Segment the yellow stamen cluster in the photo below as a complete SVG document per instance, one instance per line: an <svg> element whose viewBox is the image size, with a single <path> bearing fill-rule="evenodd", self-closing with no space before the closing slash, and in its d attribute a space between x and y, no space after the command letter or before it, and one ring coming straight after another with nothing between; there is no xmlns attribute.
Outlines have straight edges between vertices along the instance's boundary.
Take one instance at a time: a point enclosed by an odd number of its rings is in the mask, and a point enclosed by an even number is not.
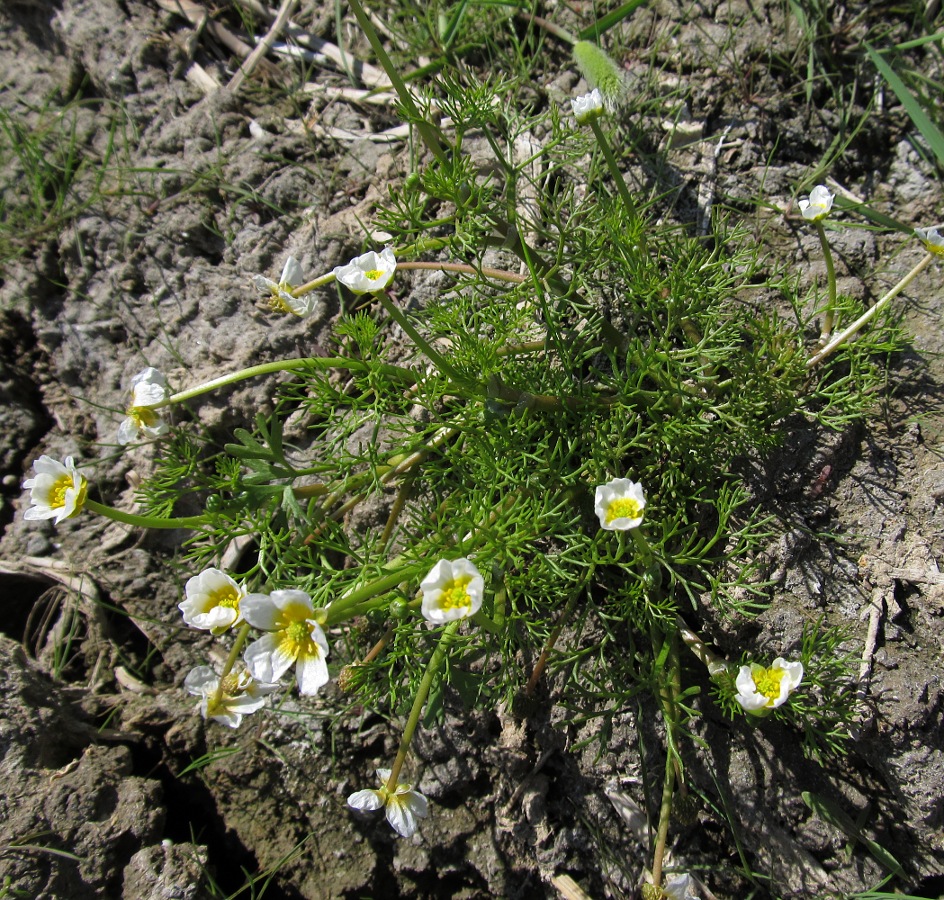
<svg viewBox="0 0 944 900"><path fill-rule="evenodd" d="M365 276L372 281L380 278L383 274L380 270L374 269L365 271Z"/></svg>
<svg viewBox="0 0 944 900"><path fill-rule="evenodd" d="M642 513L642 509L637 501L632 498L620 498L612 501L607 508L606 515L606 522L610 523L619 518L628 518L632 519L640 517Z"/></svg>
<svg viewBox="0 0 944 900"><path fill-rule="evenodd" d="M238 591L229 584L212 595L212 599L215 606L220 606L237 610L239 609L240 601L240 596Z"/></svg>
<svg viewBox="0 0 944 900"><path fill-rule="evenodd" d="M769 699L775 699L780 696L781 688L781 682L785 673L783 669L762 668L751 673L758 692Z"/></svg>
<svg viewBox="0 0 944 900"><path fill-rule="evenodd" d="M51 490L49 496L49 507L55 509L65 506L67 491L73 487L73 481L72 477L68 475L64 475L57 480Z"/></svg>
<svg viewBox="0 0 944 900"><path fill-rule="evenodd" d="M468 590L468 586L472 579L472 575L463 575L449 582L443 587L440 598L439 604L441 608L448 609L460 608L470 605L471 599Z"/></svg>

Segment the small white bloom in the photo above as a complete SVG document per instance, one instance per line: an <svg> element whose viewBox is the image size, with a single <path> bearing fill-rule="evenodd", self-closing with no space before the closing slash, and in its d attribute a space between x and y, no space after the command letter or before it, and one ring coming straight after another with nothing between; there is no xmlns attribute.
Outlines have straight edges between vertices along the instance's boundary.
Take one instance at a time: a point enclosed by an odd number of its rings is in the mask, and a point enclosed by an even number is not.
<svg viewBox="0 0 944 900"><path fill-rule="evenodd" d="M87 494L87 479L77 471L72 457L67 457L63 464L43 454L33 465L35 477L23 481L22 488L30 490L31 506L24 512L24 519L31 520L54 519L57 525L62 519L74 517L82 510Z"/></svg>
<svg viewBox="0 0 944 900"><path fill-rule="evenodd" d="M274 312L290 313L300 317L309 316L314 310L318 302L311 293L297 298L291 291L304 283L305 279L299 262L293 257L289 255L284 266L278 283L258 274L253 276L253 281L260 295L268 300L269 307Z"/></svg>
<svg viewBox="0 0 944 900"><path fill-rule="evenodd" d="M379 254L373 250L355 258L346 265L337 267L332 271L337 280L356 294L371 293L382 291L389 285L396 271L396 259L391 248L387 247Z"/></svg>
<svg viewBox="0 0 944 900"><path fill-rule="evenodd" d="M738 691L735 699L745 711L755 714L765 714L766 710L777 708L783 704L802 681L804 670L802 662L787 662L784 658L777 657L769 668L753 663L741 666L735 683Z"/></svg>
<svg viewBox="0 0 944 900"><path fill-rule="evenodd" d="M326 637L319 623L315 620L312 602L308 594L299 590L275 590L271 595L249 594L242 599L240 606L245 622L268 633L245 649L244 659L253 676L263 682L276 682L295 663L298 687L301 694L313 695L330 680L326 660L329 650Z"/></svg>
<svg viewBox="0 0 944 900"><path fill-rule="evenodd" d="M218 703L214 702L220 683L220 677L208 666L198 666L185 676L184 687L190 694L201 698L198 708L202 716L220 722L235 730L240 724L243 716L253 713L263 706L267 695L278 689L278 685L262 683L254 679L245 667L237 666L223 681L223 690Z"/></svg>
<svg viewBox="0 0 944 900"><path fill-rule="evenodd" d="M208 630L217 635L221 634L242 620L240 605L247 593L232 578L216 568L209 568L187 580L185 588L186 599L178 605L186 624L197 629Z"/></svg>
<svg viewBox="0 0 944 900"><path fill-rule="evenodd" d="M831 210L835 196L823 185L817 185L811 192L808 198L803 198L798 201L799 207L804 218L810 221L817 221L825 217Z"/></svg>
<svg viewBox="0 0 944 900"><path fill-rule="evenodd" d="M595 493L595 511L599 518L601 527L606 530L630 530L640 525L643 520L646 500L641 483L623 478L617 478L597 487Z"/></svg>
<svg viewBox="0 0 944 900"><path fill-rule="evenodd" d="M687 874L682 874L669 879L665 884L663 889L666 896L670 900L690 900L696 896L693 877Z"/></svg>
<svg viewBox="0 0 944 900"><path fill-rule="evenodd" d="M432 623L441 624L472 615L481 608L484 591L484 580L475 565L465 557L453 561L440 560L423 580L420 585L423 595L421 610L424 617Z"/></svg>
<svg viewBox="0 0 944 900"><path fill-rule="evenodd" d="M578 124L582 126L588 124L593 120L601 117L604 113L604 103L600 90L596 88L588 94L577 97L571 100L573 113Z"/></svg>
<svg viewBox="0 0 944 900"><path fill-rule="evenodd" d="M941 235L938 228L926 228L928 229L915 228L914 233L924 244L928 251L940 255L944 255L944 236Z"/></svg>
<svg viewBox="0 0 944 900"><path fill-rule="evenodd" d="M156 368L148 367L133 377L131 384L131 402L124 419L118 428L117 441L123 445L135 440L140 432L146 436L153 439L167 433L168 426L153 409L164 402L169 394L165 378Z"/></svg>
<svg viewBox="0 0 944 900"><path fill-rule="evenodd" d="M410 784L398 783L394 791L388 791L387 784L391 774L391 769L378 769L377 774L383 786L378 790L361 790L350 795L347 802L351 808L361 811L372 811L385 808L387 822L403 837L411 837L417 830L417 818L425 818L428 814L428 803L423 795L413 790Z"/></svg>

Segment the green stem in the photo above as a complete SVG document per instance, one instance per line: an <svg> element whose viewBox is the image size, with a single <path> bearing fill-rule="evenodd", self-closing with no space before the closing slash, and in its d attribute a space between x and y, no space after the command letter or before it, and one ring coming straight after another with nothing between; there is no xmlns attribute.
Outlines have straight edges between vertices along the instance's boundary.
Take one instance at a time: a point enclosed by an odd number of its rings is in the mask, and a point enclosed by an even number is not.
<svg viewBox="0 0 944 900"><path fill-rule="evenodd" d="M666 667L668 679L661 693L664 719L666 723L667 737L666 761L659 822L654 850L652 871L653 883L657 888L661 887L663 866L673 802L676 776L676 744L677 714L676 701L680 688L679 664L677 638L674 633L663 638L669 642L669 653Z"/></svg>
<svg viewBox="0 0 944 900"><path fill-rule="evenodd" d="M241 626L233 646L224 665L223 670L220 676L218 686L213 696L212 703L208 704L208 714L212 714L212 710L216 709L221 702L224 690L224 679L230 674L249 635L250 627L248 623L244 622Z"/></svg>
<svg viewBox="0 0 944 900"><path fill-rule="evenodd" d="M292 296L299 297L313 290L331 283L335 281L336 277L332 271L300 286L294 288L291 292Z"/></svg>
<svg viewBox="0 0 944 900"><path fill-rule="evenodd" d="M819 344L824 345L828 342L833 329L837 300L837 292L836 277L833 257L822 222L814 222L820 241L827 270L828 302L824 317L824 321Z"/></svg>
<svg viewBox="0 0 944 900"><path fill-rule="evenodd" d="M444 629L439 642L430 660L414 699L409 718L403 732L396 758L393 764L386 788L391 794L396 791L399 776L434 678L439 672L446 653L462 620L460 619L449 623Z"/></svg>
<svg viewBox="0 0 944 900"><path fill-rule="evenodd" d="M407 319L385 292L378 292L376 296L385 310L390 316L433 363L440 372L453 380L458 385L472 387L476 394L480 393L480 386L472 383L460 373L438 353Z"/></svg>
<svg viewBox="0 0 944 900"><path fill-rule="evenodd" d="M411 564L392 572L386 573L343 596L327 607L326 626L334 625L349 618L350 610L379 593L392 589L402 582L410 579L419 570L419 566Z"/></svg>
<svg viewBox="0 0 944 900"><path fill-rule="evenodd" d="M203 394L253 377L308 367L318 369L338 368L361 372L374 371L392 377L410 384L415 384L417 379L416 374L407 369L398 366L369 364L364 361L339 357L303 357L257 365L225 375L175 394L155 406L157 408L188 400Z"/></svg>
<svg viewBox="0 0 944 900"><path fill-rule="evenodd" d="M806 368L811 368L833 353L840 346L852 337L897 295L908 286L910 282L928 266L934 258L934 253L928 253L918 264L887 293L868 310L828 343L816 352L806 363Z"/></svg>
<svg viewBox="0 0 944 900"><path fill-rule="evenodd" d="M86 498L84 505L93 512L119 522L143 528L172 529L185 528L198 528L209 523L209 517L205 515L198 516L171 518L164 518L131 514Z"/></svg>
<svg viewBox="0 0 944 900"><path fill-rule="evenodd" d="M633 220L638 219L635 204L630 194L605 135L597 120L591 118L590 125L599 146L603 154L624 206L627 212Z"/></svg>

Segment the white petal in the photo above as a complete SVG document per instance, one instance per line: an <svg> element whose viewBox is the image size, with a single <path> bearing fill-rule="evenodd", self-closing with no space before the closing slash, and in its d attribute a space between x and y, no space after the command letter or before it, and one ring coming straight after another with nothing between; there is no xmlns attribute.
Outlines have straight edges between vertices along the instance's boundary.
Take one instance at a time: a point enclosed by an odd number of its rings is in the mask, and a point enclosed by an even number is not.
<svg viewBox="0 0 944 900"><path fill-rule="evenodd" d="M364 811L371 811L379 809L383 806L383 801L378 791L374 790L361 790L350 795L347 800L347 804L354 809Z"/></svg>
<svg viewBox="0 0 944 900"><path fill-rule="evenodd" d="M186 690L191 694L199 696L207 696L217 689L219 682L219 678L210 666L198 666L190 671L186 677L183 685Z"/></svg>
<svg viewBox="0 0 944 900"><path fill-rule="evenodd" d="M152 407L162 402L166 399L167 393L166 388L162 385L149 382L141 382L133 387L131 405L134 407Z"/></svg>
<svg viewBox="0 0 944 900"><path fill-rule="evenodd" d="M239 604L244 620L254 627L264 631L277 631L282 625L282 614L269 595L255 593L244 596Z"/></svg>
<svg viewBox="0 0 944 900"><path fill-rule="evenodd" d="M139 427L135 420L130 417L125 417L119 426L117 434L117 440L119 444L125 445L135 440L139 431Z"/></svg>
<svg viewBox="0 0 944 900"><path fill-rule="evenodd" d="M281 274L280 281L281 284L288 284L295 288L304 283L304 277L302 268L300 264L293 256L289 256L286 260Z"/></svg>
<svg viewBox="0 0 944 900"><path fill-rule="evenodd" d="M314 611L310 596L303 591L292 589L273 591L270 596L272 602L282 613L283 618L288 621L302 621L308 619Z"/></svg>
<svg viewBox="0 0 944 900"><path fill-rule="evenodd" d="M329 681L329 672L324 656L320 654L316 656L299 656L296 666L296 676L300 695L314 695L325 684Z"/></svg>
<svg viewBox="0 0 944 900"><path fill-rule="evenodd" d="M281 647L282 637L280 633L267 634L248 646L244 652L244 660L253 677L262 682L269 683L277 682L295 661L294 657L286 653Z"/></svg>

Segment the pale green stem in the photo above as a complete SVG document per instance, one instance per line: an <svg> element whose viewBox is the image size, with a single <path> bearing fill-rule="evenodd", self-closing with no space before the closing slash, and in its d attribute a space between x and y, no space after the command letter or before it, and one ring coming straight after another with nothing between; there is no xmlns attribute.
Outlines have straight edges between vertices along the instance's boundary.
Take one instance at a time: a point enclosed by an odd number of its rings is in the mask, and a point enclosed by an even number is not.
<svg viewBox="0 0 944 900"><path fill-rule="evenodd" d="M292 289L290 293L295 297L299 297L319 287L322 287L335 281L336 277L333 272L321 276L311 281Z"/></svg>
<svg viewBox="0 0 944 900"><path fill-rule="evenodd" d="M934 254L928 253L909 273L867 311L815 353L806 363L806 368L811 368L833 353L836 349L856 334L896 296L910 284L912 280L926 268L934 258Z"/></svg>
<svg viewBox="0 0 944 900"><path fill-rule="evenodd" d="M244 622L241 626L233 646L228 656L219 679L219 683L212 700L212 704L208 704L207 711L211 716L213 709L218 707L222 699L224 684L224 679L230 674L249 635L250 627L248 623Z"/></svg>
<svg viewBox="0 0 944 900"><path fill-rule="evenodd" d="M636 208L605 135L597 120L592 118L589 123L609 169L627 213L635 220L637 216Z"/></svg>
<svg viewBox="0 0 944 900"><path fill-rule="evenodd" d="M727 670L727 663L723 660L703 641L701 637L689 628L681 617L676 617L676 624L679 634L686 645L691 651L707 668L710 676L714 677L721 674Z"/></svg>
<svg viewBox="0 0 944 900"><path fill-rule="evenodd" d="M86 499L84 506L98 514L122 523L144 528L170 529L185 528L197 528L209 524L209 517L205 515L188 517L166 518L137 515L122 511L110 506Z"/></svg>
<svg viewBox="0 0 944 900"><path fill-rule="evenodd" d="M319 369L339 368L354 371L375 371L411 383L415 383L417 375L401 367L389 365L370 365L362 361L340 357L329 358L315 357L303 357L257 365L228 374L177 393L152 407L158 408L178 403L246 379L278 372L313 367Z"/></svg>
<svg viewBox="0 0 944 900"><path fill-rule="evenodd" d="M391 769L391 773L386 785L387 792L395 793L400 773L434 679L439 672L448 647L452 642L461 620L456 620L446 625L417 690L408 720L403 732L396 758Z"/></svg>
<svg viewBox="0 0 944 900"><path fill-rule="evenodd" d="M670 643L667 667L669 681L662 692L662 707L667 735L667 744L665 759L665 779L662 783L662 802L659 808L659 827L656 833L656 842L652 857L652 882L657 888L662 886L662 864L665 858L665 849L669 834L669 821L672 816L672 801L675 794L675 756L671 749L675 746L675 733L678 723L675 701L679 688L679 674L678 645L674 634L664 637Z"/></svg>
<svg viewBox="0 0 944 900"><path fill-rule="evenodd" d="M334 625L349 618L351 609L380 593L391 589L414 576L421 566L415 564L409 564L395 571L386 573L347 594L329 605L327 609L326 626Z"/></svg>
<svg viewBox="0 0 944 900"><path fill-rule="evenodd" d="M833 257L825 231L821 221L815 221L814 224L820 240L827 271L827 278L828 298L820 340L820 345L825 345L829 340L834 324L837 301L837 292L836 277Z"/></svg>
<svg viewBox="0 0 944 900"><path fill-rule="evenodd" d="M458 385L478 389L479 387L460 373L438 353L407 319L385 292L378 292L376 296L385 310L391 317L411 339L418 348L425 354L441 373L452 379Z"/></svg>

